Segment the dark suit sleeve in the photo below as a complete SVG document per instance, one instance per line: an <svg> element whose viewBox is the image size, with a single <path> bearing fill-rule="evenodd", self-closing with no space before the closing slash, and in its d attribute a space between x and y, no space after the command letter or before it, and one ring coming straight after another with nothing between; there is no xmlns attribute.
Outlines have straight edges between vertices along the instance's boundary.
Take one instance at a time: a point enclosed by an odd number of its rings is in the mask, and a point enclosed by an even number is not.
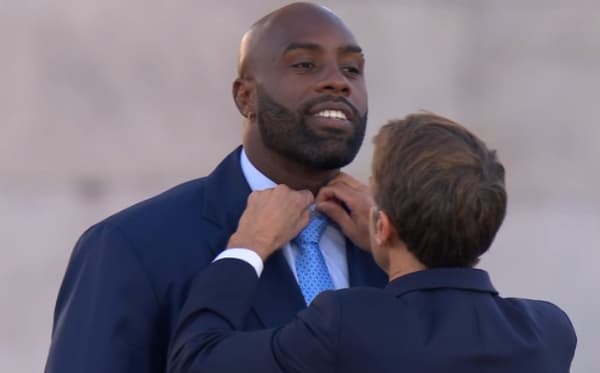
<svg viewBox="0 0 600 373"><path fill-rule="evenodd" d="M224 259L214 263L198 275L194 281L189 297L184 307L170 351L168 369L169 373L200 372L215 372L224 373L245 371L270 373L285 372L332 372L334 368L338 329L337 322L338 318L333 293L323 294L317 298L309 308L303 311L289 324L281 328L246 332L242 331L245 317L251 310L251 306L258 278L250 265L242 261L234 259Z"/></svg>
<svg viewBox="0 0 600 373"><path fill-rule="evenodd" d="M152 353L158 306L155 295L145 272L129 243L116 228L104 225L98 225L87 231L78 242L71 257L57 300L55 312L51 346L46 366L46 373L143 372L151 372L156 370L155 364L156 354Z"/></svg>

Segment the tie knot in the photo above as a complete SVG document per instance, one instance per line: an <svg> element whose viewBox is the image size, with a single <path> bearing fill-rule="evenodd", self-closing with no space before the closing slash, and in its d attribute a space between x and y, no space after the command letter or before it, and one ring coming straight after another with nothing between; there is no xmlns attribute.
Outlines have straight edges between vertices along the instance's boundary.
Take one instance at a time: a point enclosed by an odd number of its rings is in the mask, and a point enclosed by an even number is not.
<svg viewBox="0 0 600 373"><path fill-rule="evenodd" d="M310 244L318 244L322 235L324 232L328 224L328 218L324 215L316 211L311 211L311 217L309 223L298 235L293 241L298 245L302 247L303 245Z"/></svg>

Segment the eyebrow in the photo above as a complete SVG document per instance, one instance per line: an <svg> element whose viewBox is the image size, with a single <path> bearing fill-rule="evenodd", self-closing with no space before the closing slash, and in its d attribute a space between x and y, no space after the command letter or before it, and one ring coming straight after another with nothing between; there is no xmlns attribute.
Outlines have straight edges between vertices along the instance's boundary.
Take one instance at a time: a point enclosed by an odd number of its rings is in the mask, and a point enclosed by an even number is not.
<svg viewBox="0 0 600 373"><path fill-rule="evenodd" d="M314 51L321 52L325 50L321 45L314 43L307 43L293 42L288 45L282 54L286 54L292 51L301 49ZM352 53L361 54L363 53L362 49L358 45L351 44L345 45L338 48L338 52L344 54Z"/></svg>
<svg viewBox="0 0 600 373"><path fill-rule="evenodd" d="M350 44L351 45L346 45L339 48L338 49L339 52L343 54L352 53L359 54L363 54L362 47L361 49L358 45Z"/></svg>

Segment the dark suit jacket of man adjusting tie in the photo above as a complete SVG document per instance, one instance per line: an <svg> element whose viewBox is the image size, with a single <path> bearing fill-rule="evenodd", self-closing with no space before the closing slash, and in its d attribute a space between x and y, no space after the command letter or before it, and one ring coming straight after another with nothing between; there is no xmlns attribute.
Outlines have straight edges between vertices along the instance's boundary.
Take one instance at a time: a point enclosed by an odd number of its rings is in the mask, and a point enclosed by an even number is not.
<svg viewBox="0 0 600 373"><path fill-rule="evenodd" d="M190 280L223 250L230 236L236 228L250 191L240 167L240 147L225 159L209 176L180 185L164 193L127 209L90 228L80 239L73 252L57 299L51 347L46 367L46 373L79 373L164 372L166 368L167 349L181 308L188 294ZM240 325L244 330L280 326L292 319L296 312L306 306L287 262L280 252L268 260L254 297L250 300L252 311L248 313ZM369 285L384 287L385 276L368 254L346 242L350 286ZM215 284L208 284L214 291Z"/></svg>
<svg viewBox="0 0 600 373"><path fill-rule="evenodd" d="M314 372L383 372L538 373L568 373L577 338L567 316L553 304L541 301L499 297L485 271L469 268L445 268L420 271L397 278L384 289L356 288L321 293L307 309L300 312L293 322L281 328L252 332L237 332L250 308L258 278L254 269L248 263L235 259L224 259L213 264L196 278L185 306L170 353L169 373L196 372ZM212 292L201 291L212 284Z"/></svg>

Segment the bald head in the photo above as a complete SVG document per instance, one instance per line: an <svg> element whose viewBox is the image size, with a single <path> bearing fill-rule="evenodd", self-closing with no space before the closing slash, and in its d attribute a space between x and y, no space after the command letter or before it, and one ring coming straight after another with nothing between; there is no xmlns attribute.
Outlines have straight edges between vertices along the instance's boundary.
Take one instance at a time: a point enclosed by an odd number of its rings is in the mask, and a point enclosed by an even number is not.
<svg viewBox="0 0 600 373"><path fill-rule="evenodd" d="M317 25L325 25L335 28L340 32L345 33L351 40L355 39L342 19L327 8L316 4L301 2L297 2L277 9L255 22L245 34L242 39L240 47L238 66L238 78L252 78L265 58L273 57L277 50L285 47L286 42L305 36Z"/></svg>

